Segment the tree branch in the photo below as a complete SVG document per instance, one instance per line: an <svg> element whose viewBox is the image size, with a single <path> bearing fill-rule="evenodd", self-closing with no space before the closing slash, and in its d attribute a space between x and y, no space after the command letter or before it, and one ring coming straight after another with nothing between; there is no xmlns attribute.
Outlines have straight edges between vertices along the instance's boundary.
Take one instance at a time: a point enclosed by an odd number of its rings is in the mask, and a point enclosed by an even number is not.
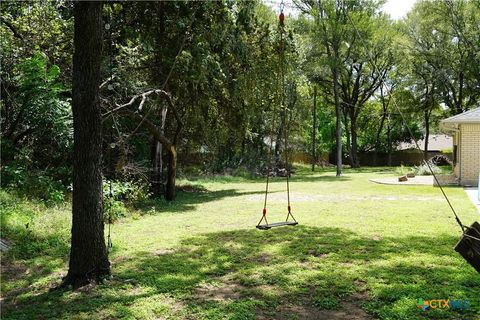
<svg viewBox="0 0 480 320"><path fill-rule="evenodd" d="M0 21L4 24L11 30L15 37L19 38L19 39L23 40L23 38L19 32L18 34L18 32L13 25L2 16L0 16Z"/></svg>

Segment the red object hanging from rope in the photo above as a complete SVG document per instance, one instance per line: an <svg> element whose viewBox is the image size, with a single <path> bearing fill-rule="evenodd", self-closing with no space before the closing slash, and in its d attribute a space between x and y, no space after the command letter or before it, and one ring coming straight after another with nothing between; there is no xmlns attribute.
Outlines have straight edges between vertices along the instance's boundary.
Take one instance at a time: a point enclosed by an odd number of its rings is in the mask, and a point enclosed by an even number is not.
<svg viewBox="0 0 480 320"><path fill-rule="evenodd" d="M285 17L283 11L282 11L279 16L280 25L284 26L282 25L284 25L284 21Z"/></svg>

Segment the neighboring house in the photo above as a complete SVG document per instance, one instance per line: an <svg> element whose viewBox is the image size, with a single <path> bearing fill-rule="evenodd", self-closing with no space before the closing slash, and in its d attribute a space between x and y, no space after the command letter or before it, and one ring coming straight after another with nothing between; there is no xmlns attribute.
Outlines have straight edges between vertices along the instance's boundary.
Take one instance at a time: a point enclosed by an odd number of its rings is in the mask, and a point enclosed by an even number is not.
<svg viewBox="0 0 480 320"><path fill-rule="evenodd" d="M453 137L443 134L430 134L428 141L428 152L443 152L452 148ZM413 142L403 142L398 146L397 150L409 150L414 149L418 150L416 144ZM425 139L421 139L417 141L419 147L422 152L425 148Z"/></svg>
<svg viewBox="0 0 480 320"><path fill-rule="evenodd" d="M480 107L440 121L443 128L453 132L454 173L457 178L460 185L468 185L477 186L480 172Z"/></svg>

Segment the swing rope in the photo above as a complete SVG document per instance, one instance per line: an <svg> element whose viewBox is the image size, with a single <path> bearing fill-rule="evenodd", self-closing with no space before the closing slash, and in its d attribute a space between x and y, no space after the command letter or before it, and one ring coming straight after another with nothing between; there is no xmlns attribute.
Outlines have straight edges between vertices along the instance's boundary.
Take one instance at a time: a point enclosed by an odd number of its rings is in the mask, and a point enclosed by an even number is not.
<svg viewBox="0 0 480 320"><path fill-rule="evenodd" d="M455 218L457 223L461 229L463 236L480 242L480 238L467 234L468 229L469 230L473 228L467 226L462 223L456 211L446 193L444 189L440 183L429 162L425 159L423 159L423 162L428 168L435 181ZM396 99L394 95L392 95L391 100L396 110L400 115L405 126L410 136L414 142L415 146L418 150L422 151L419 145L417 140L415 139L412 131L406 120L405 116L398 106ZM361 41L365 43L365 41L362 35L348 13L349 12L344 12L358 36ZM370 62L374 68L374 72L378 72L378 68L373 58L371 50L367 50L368 55ZM381 86L387 90L390 94L391 89L385 81L385 77L381 77Z"/></svg>
<svg viewBox="0 0 480 320"><path fill-rule="evenodd" d="M275 102L272 110L273 114L270 139L270 145L268 150L267 165L267 171L266 184L263 209L261 218L257 225L257 228L262 229L268 229L273 226L277 226L286 225L290 216L293 220L292 225L298 224L291 212L289 177L290 173L289 165L288 146L288 109L285 102L285 94L284 90L285 86L285 43L284 34L285 30L284 25L284 12L283 14L284 5L283 0L280 5L279 26L280 35L279 58L279 72L280 82L277 78L277 87L279 87L277 94L277 100L280 100L280 106L283 107L283 116L285 117L284 136L284 152L286 172L287 198L287 207L288 211L286 219L284 223L279 223L269 224L267 218L267 205L271 170L275 168L276 162L272 166L273 140L273 136L276 125L276 104ZM265 220L265 226L260 224Z"/></svg>

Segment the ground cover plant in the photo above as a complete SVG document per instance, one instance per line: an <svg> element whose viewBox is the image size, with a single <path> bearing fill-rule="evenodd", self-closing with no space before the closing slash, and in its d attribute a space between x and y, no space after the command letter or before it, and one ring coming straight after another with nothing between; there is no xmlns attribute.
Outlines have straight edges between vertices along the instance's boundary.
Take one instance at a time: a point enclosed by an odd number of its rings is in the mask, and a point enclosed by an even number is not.
<svg viewBox="0 0 480 320"><path fill-rule="evenodd" d="M479 276L452 248L459 237L459 231L438 189L430 186L391 186L372 183L369 179L396 174L393 169L368 169L346 170L344 177L336 178L333 169L312 173L300 166L292 181L293 210L300 225L260 232L253 227L260 216L264 186L263 179L250 179L242 177L201 177L181 182L193 186L178 193L178 201L171 203L160 200L146 200L113 225L112 277L97 286L88 286L78 291L48 291L65 275L68 256L70 219L70 206L46 207L42 204L16 198L12 193L2 191L2 235L11 239L12 249L2 256L2 319L54 318L59 319L125 318L130 319L328 319L357 317L361 319L476 319L480 317ZM416 306L418 299L468 299L471 308L459 311L443 309L423 311ZM284 179L278 178L272 184L270 219L283 219L286 212ZM446 192L467 224L479 216L460 188L447 188Z"/></svg>

